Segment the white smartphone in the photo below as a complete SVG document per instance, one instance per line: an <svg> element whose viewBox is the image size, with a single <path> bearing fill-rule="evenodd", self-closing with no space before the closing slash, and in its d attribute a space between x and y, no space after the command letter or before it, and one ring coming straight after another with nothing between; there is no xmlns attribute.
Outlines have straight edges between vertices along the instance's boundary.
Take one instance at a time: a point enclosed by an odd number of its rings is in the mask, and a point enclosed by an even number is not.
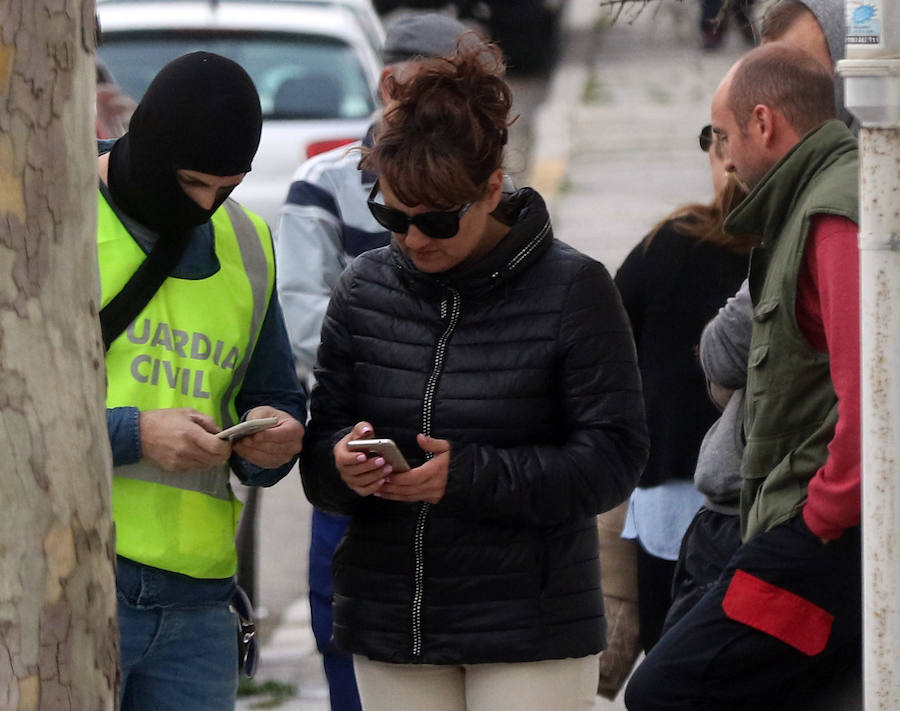
<svg viewBox="0 0 900 711"><path fill-rule="evenodd" d="M385 438L352 440L347 443L348 448L354 451L360 451L366 453L369 457L379 456L383 457L387 463L391 465L394 472L401 472L408 471L410 467L405 458L393 440Z"/></svg>
<svg viewBox="0 0 900 711"><path fill-rule="evenodd" d="M217 438L234 441L241 438L272 427L278 423L278 417L267 417L247 420L239 423L216 434Z"/></svg>

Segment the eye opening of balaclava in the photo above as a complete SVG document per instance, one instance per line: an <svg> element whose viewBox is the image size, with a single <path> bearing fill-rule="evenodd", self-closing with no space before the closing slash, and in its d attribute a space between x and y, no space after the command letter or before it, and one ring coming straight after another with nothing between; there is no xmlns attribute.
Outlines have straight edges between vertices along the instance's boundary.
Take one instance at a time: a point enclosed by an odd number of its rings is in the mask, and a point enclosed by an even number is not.
<svg viewBox="0 0 900 711"><path fill-rule="evenodd" d="M110 155L108 181L113 200L127 214L164 237L177 236L209 220L222 201L218 201L211 209L205 209L188 197L179 184L177 170L187 169L218 176L229 176L249 172L260 139L262 119L259 97L251 78L241 66L230 59L208 52L194 52L175 59L164 67L152 81L131 118L128 132L116 142Z"/></svg>

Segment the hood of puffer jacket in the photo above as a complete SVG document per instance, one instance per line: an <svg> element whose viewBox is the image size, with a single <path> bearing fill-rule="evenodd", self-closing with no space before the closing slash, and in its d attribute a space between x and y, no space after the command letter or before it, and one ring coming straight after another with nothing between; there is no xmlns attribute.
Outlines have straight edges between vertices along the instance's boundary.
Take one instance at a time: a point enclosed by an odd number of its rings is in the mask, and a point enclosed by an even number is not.
<svg viewBox="0 0 900 711"><path fill-rule="evenodd" d="M437 300L446 295L448 289L452 289L469 298L483 297L503 286L531 264L547 250L552 242L553 235L548 212L543 198L531 188L522 188L513 193L506 194L492 215L503 223L511 226L510 230L492 251L478 262L462 264L448 271L436 274L421 273L393 239L390 248L395 268L400 272L401 278L411 291L424 298Z"/></svg>
<svg viewBox="0 0 900 711"><path fill-rule="evenodd" d="M846 35L846 25L845 4L844 0L802 0L803 4L813 13L822 31L835 68L835 75L834 82L837 117L853 130L854 134L858 134L859 127L854 116L845 108L844 83L843 78L837 74L836 69L838 62L844 59L846 55L845 39Z"/></svg>

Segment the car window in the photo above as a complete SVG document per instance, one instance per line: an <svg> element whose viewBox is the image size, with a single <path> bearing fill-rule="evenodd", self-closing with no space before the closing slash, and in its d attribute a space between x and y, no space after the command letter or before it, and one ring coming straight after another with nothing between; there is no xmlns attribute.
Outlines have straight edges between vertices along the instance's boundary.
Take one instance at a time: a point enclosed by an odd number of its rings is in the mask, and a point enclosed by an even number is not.
<svg viewBox="0 0 900 711"><path fill-rule="evenodd" d="M241 64L253 79L259 93L264 119L357 119L369 117L375 106L363 69L353 48L338 39L306 35L252 32L204 33L176 31L106 33L99 54L128 94L138 100L161 68L174 58L196 50L204 50L223 55Z"/></svg>

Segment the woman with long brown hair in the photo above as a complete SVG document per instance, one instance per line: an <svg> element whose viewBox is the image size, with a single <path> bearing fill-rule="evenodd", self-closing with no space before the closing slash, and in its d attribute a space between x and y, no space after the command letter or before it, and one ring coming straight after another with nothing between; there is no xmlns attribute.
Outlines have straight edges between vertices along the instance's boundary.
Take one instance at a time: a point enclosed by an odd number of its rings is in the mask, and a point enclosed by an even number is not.
<svg viewBox="0 0 900 711"><path fill-rule="evenodd" d="M637 539L638 601L641 645L648 652L659 638L671 599L671 585L682 536L704 498L692 485L701 439L720 412L707 395L705 378L697 356L702 329L746 277L749 252L755 241L751 238L726 234L722 227L726 215L748 194L732 173L725 173L723 157L709 126L704 127L699 137L701 149L708 153L715 196L711 203L686 205L669 214L632 250L618 271L615 280L633 328L642 377L651 448L649 461L629 502L624 537Z"/></svg>
<svg viewBox="0 0 900 711"><path fill-rule="evenodd" d="M302 471L305 492L317 507L353 516L334 558L334 642L352 655L365 711L592 710L604 630L595 516L627 498L644 463L647 445L636 359L626 317L609 274L601 264L554 239L544 200L528 187L504 195L502 162L512 101L497 48L461 46L453 57L422 61L414 76L392 87L393 102L361 166L380 175L368 201L374 217L394 234L391 246L361 254L345 271L331 300L323 328ZM350 439L393 438L412 469L349 448Z"/></svg>

